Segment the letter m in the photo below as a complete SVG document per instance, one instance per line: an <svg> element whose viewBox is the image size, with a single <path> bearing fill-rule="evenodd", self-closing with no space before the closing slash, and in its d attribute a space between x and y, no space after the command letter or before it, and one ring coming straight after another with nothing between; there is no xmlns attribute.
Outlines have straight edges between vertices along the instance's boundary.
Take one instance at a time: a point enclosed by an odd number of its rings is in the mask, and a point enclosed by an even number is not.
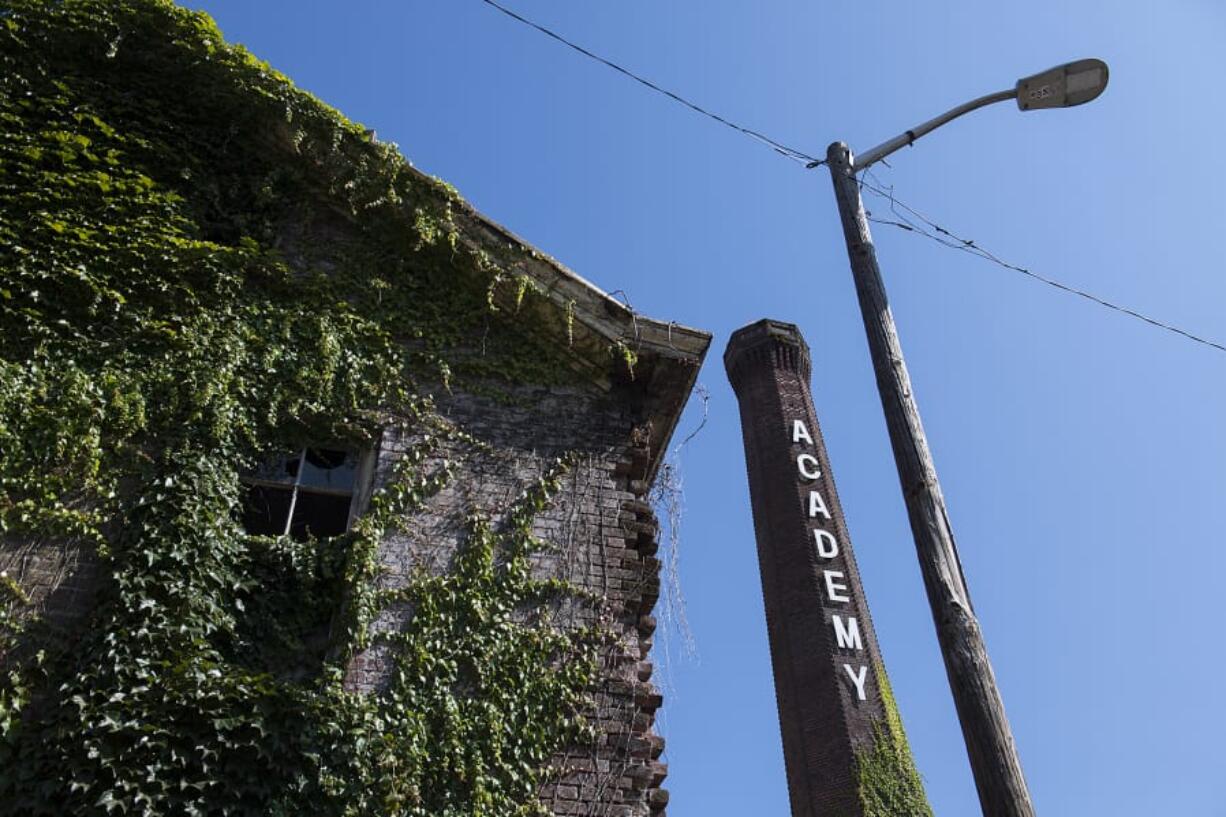
<svg viewBox="0 0 1226 817"><path fill-rule="evenodd" d="M845 626L843 619L837 615L833 615L832 619L838 647L859 650L863 649L861 636L856 618L849 617Z"/></svg>

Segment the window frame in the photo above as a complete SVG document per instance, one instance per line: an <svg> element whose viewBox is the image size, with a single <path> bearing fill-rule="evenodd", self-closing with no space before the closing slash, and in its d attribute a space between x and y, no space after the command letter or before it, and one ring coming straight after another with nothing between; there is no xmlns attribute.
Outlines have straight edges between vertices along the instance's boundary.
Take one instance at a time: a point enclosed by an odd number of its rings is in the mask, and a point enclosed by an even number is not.
<svg viewBox="0 0 1226 817"><path fill-rule="evenodd" d="M376 438L373 445L358 449L337 444L304 444L296 449L297 468L292 481L285 480L265 479L250 474L239 477L241 484L247 489L255 487L289 492L290 496L283 529L277 534L265 534L279 537L292 536L294 516L297 508L300 492L331 497L350 497L343 531L333 536L342 535L350 531L356 519L366 511L373 489L373 477L378 458L380 438ZM315 485L303 485L303 478L306 468L306 457L309 450L326 451L343 451L356 459L353 469L353 479L349 489L344 490ZM286 457L285 462L294 461L290 457Z"/></svg>

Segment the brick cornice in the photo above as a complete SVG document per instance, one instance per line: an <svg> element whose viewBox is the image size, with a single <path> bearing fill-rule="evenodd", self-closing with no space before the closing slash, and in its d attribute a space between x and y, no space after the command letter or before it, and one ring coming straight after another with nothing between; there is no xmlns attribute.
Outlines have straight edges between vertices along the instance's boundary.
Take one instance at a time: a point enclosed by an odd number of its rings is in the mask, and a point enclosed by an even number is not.
<svg viewBox="0 0 1226 817"><path fill-rule="evenodd" d="M772 370L782 369L795 372L802 381L808 382L811 376L811 364L809 348L796 325L770 319L764 319L733 332L724 354L725 368L735 391L741 389L747 377L766 375Z"/></svg>

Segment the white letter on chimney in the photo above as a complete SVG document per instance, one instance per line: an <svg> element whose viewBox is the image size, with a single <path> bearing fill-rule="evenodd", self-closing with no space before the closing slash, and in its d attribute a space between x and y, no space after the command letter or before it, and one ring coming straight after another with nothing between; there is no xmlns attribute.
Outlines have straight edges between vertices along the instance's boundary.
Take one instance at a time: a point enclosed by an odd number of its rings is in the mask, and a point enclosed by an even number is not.
<svg viewBox="0 0 1226 817"><path fill-rule="evenodd" d="M823 499L818 491L810 491L809 498L809 505L808 514L810 518L814 518L820 514L828 520L832 518Z"/></svg>
<svg viewBox="0 0 1226 817"><path fill-rule="evenodd" d="M866 696L864 688L867 670L867 666L863 665L859 667L858 676L852 669L850 665L844 664L845 669L857 691L858 699L862 701L866 700Z"/></svg>
<svg viewBox="0 0 1226 817"><path fill-rule="evenodd" d="M849 602L849 597L840 593L840 591L847 591L847 586L835 581L836 577L841 579L845 575L840 571L835 571L825 570L824 574L828 598L830 601Z"/></svg>
<svg viewBox="0 0 1226 817"><path fill-rule="evenodd" d="M797 443L803 441L809 445L813 445L813 441L803 421L797 418L793 423L792 442Z"/></svg>
<svg viewBox="0 0 1226 817"><path fill-rule="evenodd" d="M813 532L818 555L827 559L831 559L836 558L839 554L839 549L838 544L835 538L830 532L820 529L814 529Z"/></svg>
<svg viewBox="0 0 1226 817"><path fill-rule="evenodd" d="M809 481L818 479L821 475L818 460L811 454L803 453L798 456L796 461L798 471L804 480Z"/></svg>
<svg viewBox="0 0 1226 817"><path fill-rule="evenodd" d="M863 649L861 636L858 626L856 617L849 617L845 626L842 617L833 614L832 620L838 647L843 648L850 648L859 651Z"/></svg>

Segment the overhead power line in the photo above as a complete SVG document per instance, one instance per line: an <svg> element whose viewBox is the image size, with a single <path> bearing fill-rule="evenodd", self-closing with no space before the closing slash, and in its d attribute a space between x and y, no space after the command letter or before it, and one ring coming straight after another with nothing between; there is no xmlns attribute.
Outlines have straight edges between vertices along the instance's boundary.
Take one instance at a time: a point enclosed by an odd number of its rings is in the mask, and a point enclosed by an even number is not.
<svg viewBox="0 0 1226 817"><path fill-rule="evenodd" d="M891 226L928 238L944 246L969 253L1006 269L1017 272L1062 291L1076 295L1092 302L1221 352L1226 352L1226 345L1213 341L1131 309L1106 300L1093 294L1046 277L1024 267L1007 262L970 239L962 238L901 201L894 194L892 185L883 189L867 180L865 176L874 176L868 171L864 171L859 178L860 185L875 195L889 201L890 210L898 220L881 219L868 214L869 220L875 223Z"/></svg>
<svg viewBox="0 0 1226 817"><path fill-rule="evenodd" d="M545 27L530 20L492 0L481 0L485 3L513 19L538 31L585 56L602 64L662 95L714 121L766 145L778 153L811 168L825 162L808 154L785 145L757 131L731 121L702 107L691 101L619 65L592 52Z"/></svg>
<svg viewBox="0 0 1226 817"><path fill-rule="evenodd" d="M923 236L945 246L974 255L1009 270L1017 272L1045 284L1221 352L1226 352L1226 346L1082 290L1044 276L1024 267L1007 262L971 240L960 237L897 199L891 187L884 189L868 181L865 177L877 178L867 169L858 176L861 187L888 201L896 220L868 217L871 222L894 227ZM790 147L759 132L727 119L571 41L493 0L480 0L489 6L518 22L532 28L588 58L600 63L703 116L769 147L777 153L810 169L826 164L824 160Z"/></svg>

